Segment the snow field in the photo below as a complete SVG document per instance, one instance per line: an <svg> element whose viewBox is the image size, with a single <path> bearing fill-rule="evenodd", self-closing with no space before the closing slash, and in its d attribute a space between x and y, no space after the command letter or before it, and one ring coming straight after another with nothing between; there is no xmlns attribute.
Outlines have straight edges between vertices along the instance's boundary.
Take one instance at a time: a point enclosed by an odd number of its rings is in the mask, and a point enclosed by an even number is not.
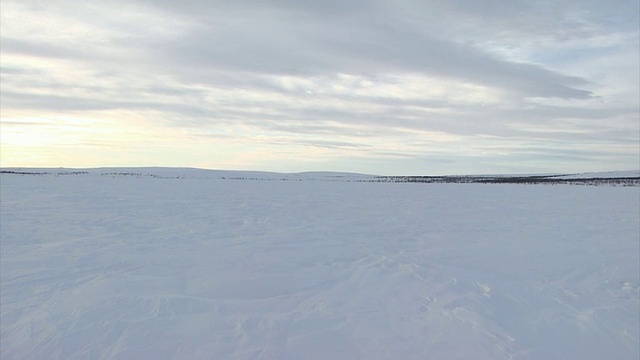
<svg viewBox="0 0 640 360"><path fill-rule="evenodd" d="M640 187L625 187L360 183L311 181L254 181L67 176L66 177L1 175L0 233L1 359L537 359L633 359L639 357Z"/></svg>

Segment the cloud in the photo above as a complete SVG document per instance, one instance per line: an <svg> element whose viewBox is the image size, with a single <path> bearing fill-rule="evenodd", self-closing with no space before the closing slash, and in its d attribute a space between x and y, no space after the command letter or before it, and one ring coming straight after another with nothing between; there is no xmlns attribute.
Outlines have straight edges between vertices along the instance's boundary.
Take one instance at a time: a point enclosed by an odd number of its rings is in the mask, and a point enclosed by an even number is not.
<svg viewBox="0 0 640 360"><path fill-rule="evenodd" d="M196 138L200 154L208 146L227 153L244 151L234 144L242 144L252 156L271 151L268 164L277 163L276 155L307 151L309 166L381 166L389 156L402 160L406 171L432 159L443 171L462 168L467 154L476 154L501 169L520 166L528 154L541 171L587 163L597 146L607 159L616 157L605 148L618 149L619 160L610 163L620 167L637 166L638 144L638 2L619 0L614 7L594 1L484 1L322 1L124 1L9 1L3 2L1 29L2 132L18 131L21 122L64 117L102 120L86 123L88 133L97 134L95 126L150 126L170 142ZM261 162L239 154L234 157L254 166ZM541 165L544 154L549 154L549 165ZM283 155L295 167L303 164ZM565 151L572 156L550 156ZM19 161L3 156L1 161Z"/></svg>
<svg viewBox="0 0 640 360"><path fill-rule="evenodd" d="M219 9L210 21L162 44L151 43L146 46L155 49L158 58L174 63L184 64L204 72L210 70L262 74L291 75L307 77L344 73L360 75L398 73L417 74L485 85L528 96L572 98L587 98L591 92L580 88L589 82L578 76L570 76L533 64L505 61L471 43L457 42L438 38L436 30L430 30L397 17L385 16L368 4L362 4L361 13L335 5L331 13L315 6L271 7L249 5Z"/></svg>

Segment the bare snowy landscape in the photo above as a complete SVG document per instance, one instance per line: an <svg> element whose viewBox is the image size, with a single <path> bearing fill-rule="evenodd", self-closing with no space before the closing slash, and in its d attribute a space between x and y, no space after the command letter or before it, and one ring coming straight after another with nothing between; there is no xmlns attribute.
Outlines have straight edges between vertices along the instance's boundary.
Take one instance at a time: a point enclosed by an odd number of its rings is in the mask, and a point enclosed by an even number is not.
<svg viewBox="0 0 640 360"><path fill-rule="evenodd" d="M544 175L564 181L483 181L508 177L474 177L477 181L438 180L335 173L286 174L158 168L112 169L12 169L4 169L1 175L0 239L1 359L17 359L638 359L640 331L640 191L638 171L600 174Z"/></svg>

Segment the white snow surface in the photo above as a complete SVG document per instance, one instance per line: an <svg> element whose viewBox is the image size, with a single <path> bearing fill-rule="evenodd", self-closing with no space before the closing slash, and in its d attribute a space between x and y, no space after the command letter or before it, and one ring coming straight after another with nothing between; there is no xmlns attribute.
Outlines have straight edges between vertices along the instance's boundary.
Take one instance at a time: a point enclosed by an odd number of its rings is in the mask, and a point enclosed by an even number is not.
<svg viewBox="0 0 640 360"><path fill-rule="evenodd" d="M166 174L199 173L184 177L102 176L103 168L87 175L41 176L6 174L0 175L0 359L16 359L639 359L640 315L640 187L382 183L305 180L335 178L336 174L299 174L300 181L248 181L224 179L193 170L161 170Z"/></svg>

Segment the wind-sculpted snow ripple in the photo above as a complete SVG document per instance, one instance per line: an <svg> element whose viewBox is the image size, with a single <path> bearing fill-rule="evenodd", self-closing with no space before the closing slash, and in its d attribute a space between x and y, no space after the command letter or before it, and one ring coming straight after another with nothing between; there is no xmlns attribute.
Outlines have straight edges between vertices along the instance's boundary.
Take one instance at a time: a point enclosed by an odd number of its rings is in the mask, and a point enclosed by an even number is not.
<svg viewBox="0 0 640 360"><path fill-rule="evenodd" d="M204 178L109 176L33 176L2 173L0 215L1 255L1 359L215 359L624 359L639 358L639 245L640 187L599 187L462 184L427 184L330 181L248 181Z"/></svg>

